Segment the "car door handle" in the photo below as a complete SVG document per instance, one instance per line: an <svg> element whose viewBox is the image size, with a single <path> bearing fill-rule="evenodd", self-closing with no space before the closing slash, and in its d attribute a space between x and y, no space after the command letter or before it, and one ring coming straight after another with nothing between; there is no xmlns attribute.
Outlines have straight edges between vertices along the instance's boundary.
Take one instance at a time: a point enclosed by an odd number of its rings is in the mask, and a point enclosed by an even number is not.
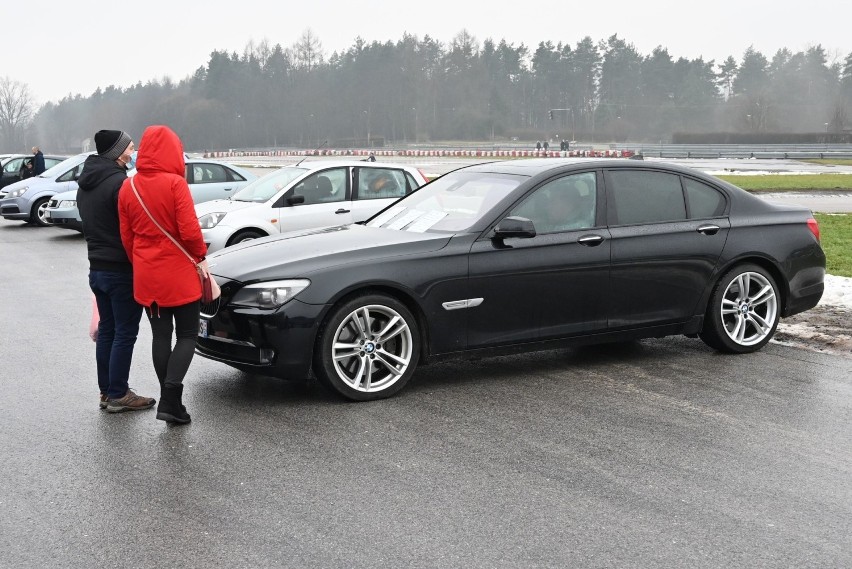
<svg viewBox="0 0 852 569"><path fill-rule="evenodd" d="M223 190L227 192L232 191L232 188L226 188Z"/></svg>
<svg viewBox="0 0 852 569"><path fill-rule="evenodd" d="M703 234L708 235L714 235L720 230L720 226L709 224L707 225L702 225L697 228L697 231Z"/></svg>
<svg viewBox="0 0 852 569"><path fill-rule="evenodd" d="M341 208L333 212L336 214L341 214L350 213L350 210Z"/></svg>
<svg viewBox="0 0 852 569"><path fill-rule="evenodd" d="M588 236L583 236L578 239L578 243L585 246L598 246L603 242L604 238L598 235L586 235Z"/></svg>

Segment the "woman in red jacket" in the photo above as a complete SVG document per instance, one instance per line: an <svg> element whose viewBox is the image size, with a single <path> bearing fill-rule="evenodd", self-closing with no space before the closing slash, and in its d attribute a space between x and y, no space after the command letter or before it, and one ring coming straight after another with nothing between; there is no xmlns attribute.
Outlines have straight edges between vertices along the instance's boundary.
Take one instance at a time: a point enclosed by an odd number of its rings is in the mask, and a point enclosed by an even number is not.
<svg viewBox="0 0 852 569"><path fill-rule="evenodd" d="M153 364L161 386L161 395L156 418L172 423L189 423L190 417L182 403L183 381L194 354L200 310L201 285L194 263L204 260L206 250L189 188L186 182L183 148L179 137L167 126L148 126L141 139L136 162L137 174L124 182L119 195L119 215L122 241L133 266L134 297L146 310L153 334L152 349ZM165 231L184 248L185 253L167 236ZM172 349L172 333L177 337Z"/></svg>

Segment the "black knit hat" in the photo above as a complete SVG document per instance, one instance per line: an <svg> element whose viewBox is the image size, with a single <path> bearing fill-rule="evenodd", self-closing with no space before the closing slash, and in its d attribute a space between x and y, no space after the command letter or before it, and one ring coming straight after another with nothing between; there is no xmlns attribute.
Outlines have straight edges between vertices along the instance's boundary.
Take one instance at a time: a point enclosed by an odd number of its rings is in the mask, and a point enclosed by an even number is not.
<svg viewBox="0 0 852 569"><path fill-rule="evenodd" d="M132 141L129 135L123 131L113 130L100 130L94 136L97 153L101 156L110 160L117 160Z"/></svg>

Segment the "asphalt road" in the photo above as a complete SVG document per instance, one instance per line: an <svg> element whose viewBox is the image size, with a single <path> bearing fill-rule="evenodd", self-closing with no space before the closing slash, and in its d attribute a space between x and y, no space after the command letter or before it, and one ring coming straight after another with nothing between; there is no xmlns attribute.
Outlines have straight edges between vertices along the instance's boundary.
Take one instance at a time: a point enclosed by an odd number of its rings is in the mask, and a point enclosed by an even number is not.
<svg viewBox="0 0 852 569"><path fill-rule="evenodd" d="M678 338L425 366L396 398L367 404L342 403L316 386L246 375L197 357L187 377L186 404L194 419L187 427L171 427L154 419L154 411L113 415L97 410L94 347L87 335L90 305L85 245L77 233L0 221L0 318L4 374L0 389L0 567L372 567L851 567L852 558L852 360L773 344L756 354L736 357L718 355L696 340ZM141 394L155 394L156 383L149 357L150 331L143 320L130 382Z"/></svg>

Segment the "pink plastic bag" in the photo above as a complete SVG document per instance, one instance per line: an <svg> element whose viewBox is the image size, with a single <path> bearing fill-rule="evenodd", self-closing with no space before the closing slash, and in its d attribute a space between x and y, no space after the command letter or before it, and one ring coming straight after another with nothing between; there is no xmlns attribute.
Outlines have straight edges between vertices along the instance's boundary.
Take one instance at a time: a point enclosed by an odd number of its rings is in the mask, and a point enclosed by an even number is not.
<svg viewBox="0 0 852 569"><path fill-rule="evenodd" d="M89 328L89 335L92 341L96 342L98 334L99 314L95 296L93 294L92 299L92 315Z"/></svg>

